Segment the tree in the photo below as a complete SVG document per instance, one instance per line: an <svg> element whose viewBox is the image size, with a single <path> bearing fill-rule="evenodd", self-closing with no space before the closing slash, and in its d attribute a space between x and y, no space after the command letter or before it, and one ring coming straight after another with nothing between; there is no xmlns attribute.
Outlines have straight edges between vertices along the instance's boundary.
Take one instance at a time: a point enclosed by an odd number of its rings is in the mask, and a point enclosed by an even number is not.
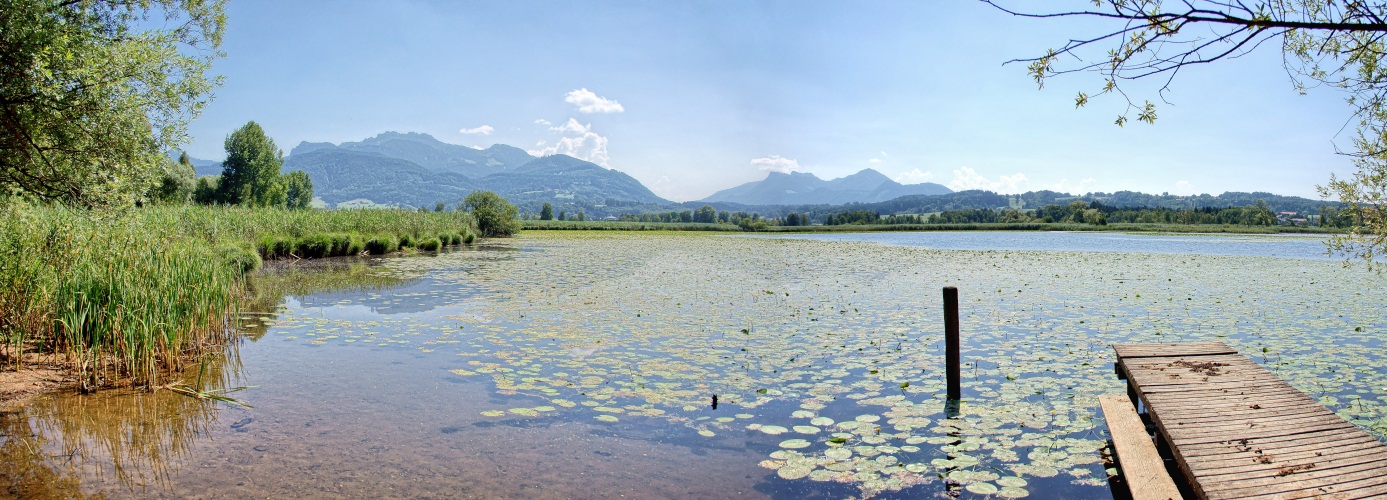
<svg viewBox="0 0 1387 500"><path fill-rule="evenodd" d="M694 212L693 217L693 222L704 223L712 223L716 222L717 216L717 212L715 208L710 205L703 205Z"/></svg>
<svg viewBox="0 0 1387 500"><path fill-rule="evenodd" d="M286 207L293 209L305 209L311 206L313 195L313 185L309 176L304 172L300 170L296 170L284 175L284 184L286 187ZM444 203L439 202L435 211L442 211Z"/></svg>
<svg viewBox="0 0 1387 500"><path fill-rule="evenodd" d="M1027 14L998 5L1000 0L981 0L1012 15L1036 18L1086 18L1110 22L1110 27L1093 36L1078 36L1041 56L1011 61L1028 63L1028 71L1041 87L1052 76L1077 73L1097 73L1102 82L1093 95L1117 95L1126 105L1115 124L1126 124L1130 112L1136 111L1139 122L1155 123L1156 107L1149 98L1140 103L1122 89L1123 82L1157 78L1161 97L1181 70L1247 54L1272 42L1280 44L1284 67L1298 93L1317 86L1341 90L1358 127L1352 154L1357 171L1349 178L1330 177L1326 185L1317 187L1324 198L1338 197L1355 218L1349 234L1333 236L1330 247L1365 261L1371 269L1374 258L1387 253L1387 124L1387 3L1325 0L1261 0L1257 1L1189 0L1165 4L1154 0L1093 0L1094 9ZM1080 91L1075 98L1076 107L1088 104L1091 95Z"/></svg>
<svg viewBox="0 0 1387 500"><path fill-rule="evenodd" d="M567 220L566 216L566 212L561 210L558 216L558 220Z"/></svg>
<svg viewBox="0 0 1387 500"><path fill-rule="evenodd" d="M143 0L77 1L7 0L0 9L0 129L0 191L21 193L41 199L92 207L127 206L160 182L168 161L164 153L186 142L186 123L203 109L220 80L205 74L219 52L225 17L222 0Z"/></svg>
<svg viewBox="0 0 1387 500"><path fill-rule="evenodd" d="M227 204L242 204L254 206L281 206L285 204L287 193L281 179L282 153L256 122L250 121L227 137L224 143L227 157L223 164L218 196L220 202Z"/></svg>
<svg viewBox="0 0 1387 500"><path fill-rule="evenodd" d="M550 203L547 202L543 204L540 215L540 220L552 220L554 217L553 208Z"/></svg>
<svg viewBox="0 0 1387 500"><path fill-rule="evenodd" d="M166 170L160 182L151 190L149 198L157 203L170 204L180 204L190 202L197 183L195 169L186 153L182 153L177 163L166 162Z"/></svg>
<svg viewBox="0 0 1387 500"><path fill-rule="evenodd" d="M474 191L464 199L463 205L472 215L481 234L488 237L506 237L512 235L520 230L520 223L516 219L518 215L518 209L503 198L491 191Z"/></svg>

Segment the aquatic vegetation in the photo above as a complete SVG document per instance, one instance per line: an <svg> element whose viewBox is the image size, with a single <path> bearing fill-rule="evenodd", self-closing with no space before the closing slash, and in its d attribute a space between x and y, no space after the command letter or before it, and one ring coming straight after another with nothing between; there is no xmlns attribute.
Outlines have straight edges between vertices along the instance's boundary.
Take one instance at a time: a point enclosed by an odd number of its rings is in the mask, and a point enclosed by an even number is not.
<svg viewBox="0 0 1387 500"><path fill-rule="evenodd" d="M115 380L129 379L137 384L158 385L159 373L181 369L186 358L222 348L235 334L233 322L245 290L244 276L262 266L262 258L353 256L367 250L365 235L427 235L426 240L441 247L440 232L463 239L475 229L470 215L454 212L431 213L397 210L330 211L263 208L186 206L147 207L123 213L106 214L32 205L14 199L0 202L0 336L0 361L16 367L32 352L56 352L78 372L85 388L94 388ZM372 249L384 253L397 247L380 242Z"/></svg>
<svg viewBox="0 0 1387 500"><path fill-rule="evenodd" d="M423 300L446 309L442 320L394 315L365 322L342 318L282 316L276 328L312 343L410 348L456 359L447 376L488 385L512 406L536 411L529 417L502 406L482 414L509 418L586 419L591 422L646 422L684 428L702 440L735 439L764 449L768 458L761 464L779 480L836 482L853 485L864 495L948 483L973 493L1020 499L1036 488L1081 496L1104 495L1103 424L1095 412L1097 395L1123 390L1112 373L1111 342L1219 339L1228 342L1380 438L1387 433L1387 360L1379 359L1384 313L1369 300L1385 290L1375 275L1341 269L1337 262L1249 257L1017 251L946 251L870 244L738 238L706 234L530 233L506 244L536 251L451 253L432 259L387 259L383 273L429 277L434 284L398 300ZM961 287L964 339L964 402L952 408L944 403L939 287Z"/></svg>

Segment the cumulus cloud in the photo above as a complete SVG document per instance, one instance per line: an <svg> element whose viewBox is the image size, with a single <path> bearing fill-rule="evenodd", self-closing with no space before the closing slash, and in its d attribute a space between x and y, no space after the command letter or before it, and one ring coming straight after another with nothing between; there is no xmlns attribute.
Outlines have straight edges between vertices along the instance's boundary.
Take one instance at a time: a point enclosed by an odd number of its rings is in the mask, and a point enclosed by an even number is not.
<svg viewBox="0 0 1387 500"><path fill-rule="evenodd" d="M583 124L571 118L564 125L550 127L551 131L558 132L563 135L550 145L547 141L539 141L536 145L536 149L526 151L533 156L548 156L556 154L563 154L594 163L609 168L608 163L609 159L607 147L609 139L592 131L590 125Z"/></svg>
<svg viewBox="0 0 1387 500"><path fill-rule="evenodd" d="M490 135L495 129L489 125L483 125L473 128L464 128L459 130L459 133L467 135Z"/></svg>
<svg viewBox="0 0 1387 500"><path fill-rule="evenodd" d="M750 162L751 165L756 166L762 171L788 173L794 171L800 170L800 166L796 160L782 157L778 155L770 155L772 156L753 159Z"/></svg>
<svg viewBox="0 0 1387 500"><path fill-rule="evenodd" d="M545 119L541 118L535 120L534 123L540 125L544 126L548 126L552 125L552 123Z"/></svg>
<svg viewBox="0 0 1387 500"><path fill-rule="evenodd" d="M933 181L934 177L933 172L921 171L918 167L898 175L892 179L901 184L916 184Z"/></svg>
<svg viewBox="0 0 1387 500"><path fill-rule="evenodd" d="M953 171L953 179L946 185L951 189L956 191L973 190L985 190L1003 193L1019 193L1024 191L1023 187L1028 181L1024 173L1000 176L995 180L990 179L967 166L963 166Z"/></svg>
<svg viewBox="0 0 1387 500"><path fill-rule="evenodd" d="M558 126L550 127L550 130L566 134L570 134L581 135L590 132L591 126L580 123L576 119L570 118L565 124Z"/></svg>
<svg viewBox="0 0 1387 500"><path fill-rule="evenodd" d="M574 90L566 94L565 101L578 107L578 111L585 113L618 113L624 111L624 107L617 101L601 97L586 88Z"/></svg>

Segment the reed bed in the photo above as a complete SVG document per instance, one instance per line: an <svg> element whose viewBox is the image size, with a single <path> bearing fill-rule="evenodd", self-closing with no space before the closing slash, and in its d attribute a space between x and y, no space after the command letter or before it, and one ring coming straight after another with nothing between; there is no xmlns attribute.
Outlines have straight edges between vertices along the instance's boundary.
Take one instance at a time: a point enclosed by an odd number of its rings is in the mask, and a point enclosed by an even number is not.
<svg viewBox="0 0 1387 500"><path fill-rule="evenodd" d="M137 385L159 385L161 374L183 369L186 362L200 354L220 349L235 338L232 322L246 298L246 276L261 265L262 258L296 258L390 252L419 245L431 249L475 238L475 228L469 215L455 212L428 213L394 210L327 211L185 206L144 208L113 214L34 205L17 201L0 201L0 362L16 369L32 354L51 354L68 363L88 390L122 379Z"/></svg>

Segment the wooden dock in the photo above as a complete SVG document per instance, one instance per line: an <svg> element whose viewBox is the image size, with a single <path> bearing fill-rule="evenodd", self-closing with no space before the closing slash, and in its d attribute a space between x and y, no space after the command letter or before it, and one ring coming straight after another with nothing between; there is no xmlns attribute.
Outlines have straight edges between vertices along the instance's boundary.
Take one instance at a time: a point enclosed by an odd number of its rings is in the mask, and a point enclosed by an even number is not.
<svg viewBox="0 0 1387 500"><path fill-rule="evenodd" d="M1128 381L1128 391L1133 403L1140 401L1157 429L1157 441L1170 451L1193 492L1200 498L1387 498L1387 445L1348 422L1259 365L1220 342L1162 344L1115 344L1117 374Z"/></svg>

